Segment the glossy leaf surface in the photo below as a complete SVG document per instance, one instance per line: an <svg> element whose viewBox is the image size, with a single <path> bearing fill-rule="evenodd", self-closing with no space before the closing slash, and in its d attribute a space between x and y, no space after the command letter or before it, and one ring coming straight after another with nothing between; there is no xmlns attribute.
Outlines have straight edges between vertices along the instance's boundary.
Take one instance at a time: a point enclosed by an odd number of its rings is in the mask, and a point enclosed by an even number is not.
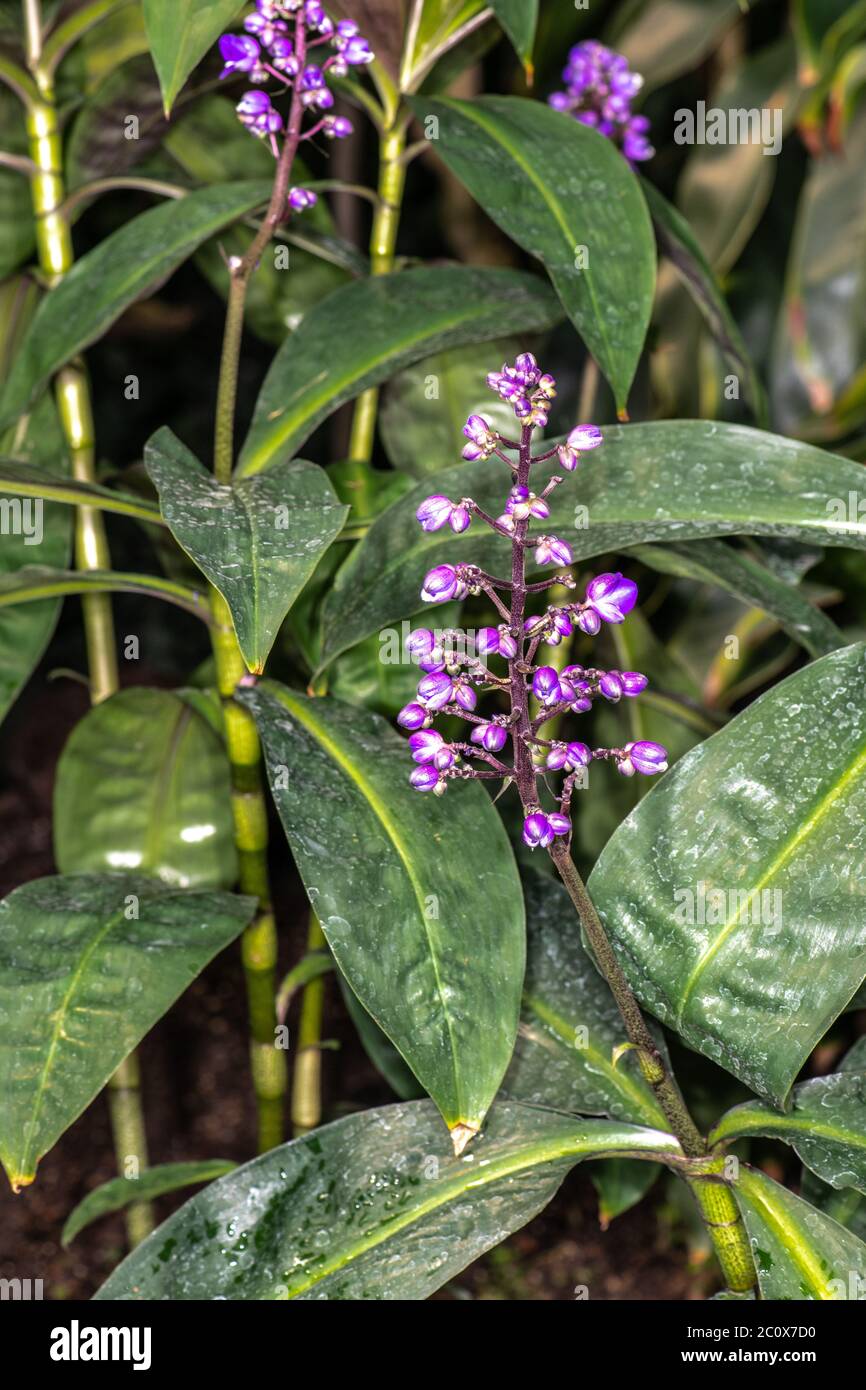
<svg viewBox="0 0 866 1390"><path fill-rule="evenodd" d="M37 1163L107 1082L114 1070L217 952L238 936L254 914L255 900L228 894L178 891L137 875L71 875L35 880L17 889L0 903L0 1158L14 1188L34 1181Z"/></svg>
<svg viewBox="0 0 866 1390"><path fill-rule="evenodd" d="M866 850L866 713L860 694L866 674L866 648L861 643L827 655L778 684L711 738L690 752L652 788L610 839L588 884L634 990L650 1011L679 1032L686 1042L732 1072L764 1098L781 1107L805 1059L866 976L866 920L861 908L865 885L860 869Z"/></svg>
<svg viewBox="0 0 866 1390"><path fill-rule="evenodd" d="M83 1229L101 1217L124 1209L137 1202L151 1200L159 1196L190 1186L211 1181L235 1169L239 1165L229 1160L212 1159L197 1161L168 1163L145 1169L136 1180L119 1177L109 1180L90 1192L73 1210L63 1226L61 1240L62 1246L68 1246Z"/></svg>
<svg viewBox="0 0 866 1390"><path fill-rule="evenodd" d="M263 475L237 481L222 486L166 427L152 437L145 449L146 468L159 494L162 513L176 540L228 602L244 661L252 671L261 672L283 619L314 570L319 559L342 528L350 509L340 504L323 469L302 460L286 461Z"/></svg>
<svg viewBox="0 0 866 1390"><path fill-rule="evenodd" d="M149 44L161 85L166 115L170 112L176 98L193 69L245 6L237 0L143 0L143 12Z"/></svg>
<svg viewBox="0 0 866 1390"><path fill-rule="evenodd" d="M762 1298L772 1300L822 1301L859 1300L866 1275L866 1244L842 1226L781 1186L759 1170L742 1165L734 1189L751 1242Z"/></svg>
<svg viewBox="0 0 866 1390"><path fill-rule="evenodd" d="M438 797L424 797L409 786L410 761L405 741L380 717L329 698L310 699L268 680L238 696L254 715L263 744L272 792L305 887L339 967L366 1009L392 1040L442 1112L448 1126L481 1124L510 1058L516 1032L524 965L524 912L519 880L502 822L478 783L449 788L447 807Z"/></svg>
<svg viewBox="0 0 866 1390"><path fill-rule="evenodd" d="M434 1106L421 1100L352 1115L260 1157L197 1194L125 1260L96 1294L97 1300L184 1299L420 1300L429 1296L484 1251L527 1222L550 1200L567 1170L582 1159L620 1152L670 1153L676 1142L655 1131L602 1120L583 1120L504 1102L494 1108L482 1134L460 1159L454 1158Z"/></svg>

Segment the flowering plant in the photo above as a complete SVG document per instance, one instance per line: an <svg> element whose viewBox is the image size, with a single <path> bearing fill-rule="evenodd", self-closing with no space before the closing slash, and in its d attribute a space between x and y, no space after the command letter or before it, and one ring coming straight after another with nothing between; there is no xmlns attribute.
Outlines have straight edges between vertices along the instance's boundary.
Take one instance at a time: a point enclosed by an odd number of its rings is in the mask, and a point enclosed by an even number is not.
<svg viewBox="0 0 866 1390"><path fill-rule="evenodd" d="M784 220L741 210L758 195L665 127L712 71L699 6L659 6L680 29L661 47L624 6L622 53L592 38L589 18L549 5L556 62L531 85L537 6L511 0L26 1L0 47L3 110L15 113L0 156L0 710L12 769L37 758L29 818L0 795L11 850L0 904L0 1156L16 1221L44 1229L64 1174L65 1224L45 1257L96 1300L422 1299L460 1279L483 1291L497 1266L475 1264L552 1202L569 1169L590 1163L605 1227L616 1218L634 1248L664 1252L684 1290L749 1303L855 1299L866 1284L862 366L855 310L831 352L824 325L842 318L861 273L842 216L858 186L858 46L866 32L854 16L824 39L798 14L799 64L736 17L718 59L747 48L773 89L794 91L803 147L779 183L786 199L824 138L839 152L809 168L771 372L763 379L762 332L783 291L742 313L739 284L766 280ZM452 95L455 74L487 75L508 93ZM818 225L834 253L804 264ZM125 1258L97 1217L125 1223ZM105 1092L114 1157L99 1146ZM378 177L367 186L366 156L375 141Z"/></svg>

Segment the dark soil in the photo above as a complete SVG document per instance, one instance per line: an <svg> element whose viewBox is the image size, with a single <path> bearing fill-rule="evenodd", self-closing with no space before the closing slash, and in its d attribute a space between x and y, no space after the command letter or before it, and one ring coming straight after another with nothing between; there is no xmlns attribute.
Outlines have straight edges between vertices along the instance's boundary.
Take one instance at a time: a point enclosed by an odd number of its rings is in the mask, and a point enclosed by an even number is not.
<svg viewBox="0 0 866 1390"><path fill-rule="evenodd" d="M684 1222L666 1207L664 1188L602 1233L598 1222L595 1192L585 1170L577 1169L545 1212L498 1249L474 1264L436 1297L446 1299L572 1300L581 1286L593 1300L682 1299L704 1297L716 1276L699 1246L689 1253ZM163 1162L220 1157L241 1161L251 1158L255 1123L247 1070L244 990L237 952L228 949L202 975L144 1041L140 1053L151 1162ZM90 1190L115 1175L107 1103L100 1096L42 1161L36 1183L16 1197L0 1178L0 1277L42 1279L47 1299L88 1299L126 1251L123 1218L110 1215L86 1229L65 1252L58 1238L68 1213ZM0 894L54 870L51 849L51 798L54 769L67 734L88 706L85 689L68 680L49 681L43 667L3 727L0 797ZM340 1045L323 1053L326 1119L394 1099L361 1047L332 981L328 982L325 1036ZM274 862L285 967L303 952L307 913L277 839ZM161 1198L156 1207L162 1220L184 1200L184 1194ZM147 684L154 673L139 671L135 680Z"/></svg>

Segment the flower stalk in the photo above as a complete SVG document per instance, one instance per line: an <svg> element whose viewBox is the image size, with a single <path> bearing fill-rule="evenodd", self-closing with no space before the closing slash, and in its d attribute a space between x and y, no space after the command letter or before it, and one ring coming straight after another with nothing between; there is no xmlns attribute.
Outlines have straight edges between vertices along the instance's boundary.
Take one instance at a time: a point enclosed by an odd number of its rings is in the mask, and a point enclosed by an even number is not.
<svg viewBox="0 0 866 1390"><path fill-rule="evenodd" d="M61 138L52 77L42 66L43 19L39 0L25 0L23 11L28 66L39 95L28 103L26 115L29 154L32 164L30 180L38 263L50 291L71 269L74 260L70 225L64 208L65 186ZM149 1165L137 1054L133 1052L122 1062L108 1083L109 1108L117 1167L121 1175L138 1174ZM56 404L74 479L89 483L96 482L94 428L89 384L83 362L75 361L62 368L55 381ZM81 598L92 705L99 704L117 691L119 685L115 635L109 594L88 594ZM75 562L77 570L111 570L111 560L102 515L98 510L81 505L75 512ZM128 1242L132 1248L149 1234L156 1224L151 1203L133 1203L125 1213Z"/></svg>
<svg viewBox="0 0 866 1390"><path fill-rule="evenodd" d="M547 499L563 479L554 474L538 492L533 490L533 470L554 458L566 474L577 469L582 452L602 445L602 433L595 425L576 425L563 445L533 455L534 429L546 425L556 385L529 353L521 353L514 363L488 375L488 385L512 407L520 429L517 440L501 436L482 416L471 415L464 428L464 458L505 461L512 476L503 514L492 518L470 498L429 497L417 508L417 519L426 532L449 526L458 535L476 520L511 538L510 578L494 576L469 563L438 565L426 575L421 595L428 604L485 593L503 622L479 631L472 646L455 649L453 635L420 628L409 635L408 649L423 671L415 699L400 712L397 722L410 732L409 748L416 766L409 781L419 791L443 795L452 780L499 778L516 787L523 808L523 840L531 849L546 848L573 903L598 966L613 995L638 1063L687 1159L701 1163L700 1174L688 1176L730 1288L750 1289L756 1281L748 1241L721 1166L704 1169L707 1149L650 1030L570 852L572 797L593 762L611 762L623 776L660 774L668 767L665 748L640 738L616 748L592 748L584 742L542 735L545 728L566 714L585 715L599 698L613 704L635 700L649 684L642 673L574 665L554 666L538 656L542 644L557 648L577 631L595 637L605 622L617 629L637 602L637 586L619 572L598 575L588 583L583 601L574 599L575 580L567 570L546 580L527 582L527 555L532 552L534 567L571 565L572 553L566 541L535 528L551 515ZM471 724L470 742L448 741L432 726L438 714L457 715ZM507 697L507 711L487 719L476 713L478 691ZM537 596L554 599L541 614L527 615L527 602ZM507 678L499 677L487 664L495 655L507 660ZM513 759L506 765L499 756L510 741ZM559 792L552 791L550 778L564 774ZM538 703L539 714L530 713L530 695Z"/></svg>

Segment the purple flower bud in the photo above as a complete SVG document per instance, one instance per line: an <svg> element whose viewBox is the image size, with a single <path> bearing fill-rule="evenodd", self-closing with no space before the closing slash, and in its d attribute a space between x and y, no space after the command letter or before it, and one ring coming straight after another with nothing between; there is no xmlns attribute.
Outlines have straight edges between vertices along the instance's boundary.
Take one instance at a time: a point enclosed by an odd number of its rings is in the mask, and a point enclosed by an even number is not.
<svg viewBox="0 0 866 1390"><path fill-rule="evenodd" d="M441 495L431 495L417 508L416 517L424 531L431 532L439 529L450 520L454 507L449 499Z"/></svg>
<svg viewBox="0 0 866 1390"><path fill-rule="evenodd" d="M562 694L557 671L551 667L540 667L535 672L532 682L532 691L537 700L542 704L547 706L555 704L562 698Z"/></svg>
<svg viewBox="0 0 866 1390"><path fill-rule="evenodd" d="M598 634L601 628L601 620L597 612L592 608L587 608L580 611L575 614L575 621L579 629L588 635L593 636Z"/></svg>
<svg viewBox="0 0 866 1390"><path fill-rule="evenodd" d="M566 748L563 744L559 743L552 747L546 757L545 764L548 769L552 771L557 771L564 767L567 761L567 753Z"/></svg>
<svg viewBox="0 0 866 1390"><path fill-rule="evenodd" d="M471 461L489 457L497 442L498 436L482 416L473 413L468 419L463 429L463 433L470 442L463 448L463 458Z"/></svg>
<svg viewBox="0 0 866 1390"><path fill-rule="evenodd" d="M436 710L451 702L454 691L454 685L450 677L443 671L426 675L418 684L418 700L429 709Z"/></svg>
<svg viewBox="0 0 866 1390"><path fill-rule="evenodd" d="M552 564L562 566L571 564L573 557L571 549L567 543L553 536L542 536L537 542L535 552L535 563L541 565Z"/></svg>
<svg viewBox="0 0 866 1390"><path fill-rule="evenodd" d="M537 812L526 817L523 827L523 840L532 849L539 847L545 848L552 844L554 837L554 833L549 820L544 814Z"/></svg>
<svg viewBox="0 0 866 1390"><path fill-rule="evenodd" d="M567 442L570 448L577 452L592 450L600 446L603 442L602 430L594 424L581 424L572 429L568 436Z"/></svg>
<svg viewBox="0 0 866 1390"><path fill-rule="evenodd" d="M645 775L652 775L666 771L668 766L666 749L660 744L649 741L642 740L625 744L624 752L636 771Z"/></svg>
<svg viewBox="0 0 866 1390"><path fill-rule="evenodd" d="M471 525L471 516L468 508L462 504L458 504L453 507L449 521L451 528L455 533L460 534L466 530Z"/></svg>
<svg viewBox="0 0 866 1390"><path fill-rule="evenodd" d="M420 704L413 702L403 707L397 715L397 722L401 727L411 730L419 729L426 723L429 716L428 711Z"/></svg>
<svg viewBox="0 0 866 1390"><path fill-rule="evenodd" d="M587 744L575 741L568 743L566 750L568 770L572 771L580 767L588 767L592 760L592 751Z"/></svg>
<svg viewBox="0 0 866 1390"><path fill-rule="evenodd" d="M251 90L244 93L236 108L237 113L242 123L253 133L260 137L275 133L282 130L282 119L279 114L272 106L269 96L263 90Z"/></svg>
<svg viewBox="0 0 866 1390"><path fill-rule="evenodd" d="M406 649L414 656L428 655L436 647L436 639L433 631L425 628L420 628L412 631L406 641Z"/></svg>
<svg viewBox="0 0 866 1390"><path fill-rule="evenodd" d="M276 37L270 45L271 61L272 66L288 77L296 77L300 69L300 62L294 54L294 44L289 38Z"/></svg>
<svg viewBox="0 0 866 1390"><path fill-rule="evenodd" d="M353 134L354 128L350 119L344 116L327 116L324 121L323 134L330 139L341 139L349 137Z"/></svg>
<svg viewBox="0 0 866 1390"><path fill-rule="evenodd" d="M219 49L225 65L219 77L222 79L236 72L252 73L259 63L260 53L259 45L254 38L243 35L225 34L219 38Z"/></svg>
<svg viewBox="0 0 866 1390"><path fill-rule="evenodd" d="M618 702L622 696L623 692L623 687L618 675L614 672L607 672L602 675L599 681L599 689L601 694L608 700L612 702Z"/></svg>
<svg viewBox="0 0 866 1390"><path fill-rule="evenodd" d="M289 189L288 201L289 207L296 212L302 212L315 206L318 201L318 196L314 191L298 187L293 187Z"/></svg>
<svg viewBox="0 0 866 1390"><path fill-rule="evenodd" d="M507 730L501 725L491 722L477 725L473 729L470 737L472 742L483 746L488 752L495 753L500 751L504 746L508 738Z"/></svg>
<svg viewBox="0 0 866 1390"><path fill-rule="evenodd" d="M508 628L503 625L499 629L499 654L507 660L513 659L517 654L519 649L517 642Z"/></svg>
<svg viewBox="0 0 866 1390"><path fill-rule="evenodd" d="M459 706L463 709L470 712L475 709L477 702L477 696L475 690L467 683L461 680L454 683L454 698Z"/></svg>
<svg viewBox="0 0 866 1390"><path fill-rule="evenodd" d="M437 731L433 729L427 729L412 734L409 740L409 747L414 761L418 763L426 763L433 762L436 756L446 745L443 736Z"/></svg>
<svg viewBox="0 0 866 1390"><path fill-rule="evenodd" d="M555 836L563 836L571 833L571 822L567 816L558 812L554 812L549 815L548 820L549 825Z"/></svg>
<svg viewBox="0 0 866 1390"><path fill-rule="evenodd" d="M601 620L613 623L620 623L635 605L638 593L637 585L619 572L609 572L593 578L587 587L586 600Z"/></svg>
<svg viewBox="0 0 866 1390"><path fill-rule="evenodd" d="M500 646L500 636L498 630L493 627L485 627L478 630L475 635L474 650L476 655L481 656L498 654Z"/></svg>
<svg viewBox="0 0 866 1390"><path fill-rule="evenodd" d="M409 778L410 784L417 790L424 792L436 789L440 782L441 774L437 769L429 764L425 764L414 769Z"/></svg>
<svg viewBox="0 0 866 1390"><path fill-rule="evenodd" d="M648 686L648 678L644 675L637 672L628 671L618 673L623 693L626 697L636 697Z"/></svg>
<svg viewBox="0 0 866 1390"><path fill-rule="evenodd" d="M374 54L370 48L367 40L359 35L349 39L345 43L340 45L340 51L345 62L351 66L357 66L369 64L374 60Z"/></svg>
<svg viewBox="0 0 866 1390"><path fill-rule="evenodd" d="M255 35L266 47L271 48L276 38L287 30L286 22L262 13L248 15L243 21L244 27L248 32Z"/></svg>
<svg viewBox="0 0 866 1390"><path fill-rule="evenodd" d="M460 589L460 585L455 568L446 564L442 564L429 571L425 578L424 585L421 592L422 599L426 602L438 603L448 601L455 597Z"/></svg>

